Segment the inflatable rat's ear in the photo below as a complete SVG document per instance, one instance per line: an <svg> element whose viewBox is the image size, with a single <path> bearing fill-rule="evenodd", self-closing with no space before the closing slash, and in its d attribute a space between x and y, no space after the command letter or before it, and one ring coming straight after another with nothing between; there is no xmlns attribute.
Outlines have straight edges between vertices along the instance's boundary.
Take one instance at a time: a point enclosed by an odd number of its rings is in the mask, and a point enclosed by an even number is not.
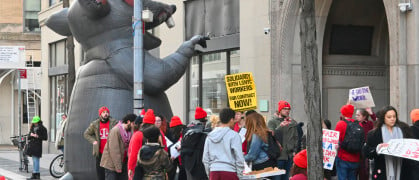
<svg viewBox="0 0 419 180"><path fill-rule="evenodd" d="M108 2L105 0L78 0L78 1L82 8L84 8L87 16L90 18L94 19L98 19L103 17L109 14L110 10L110 6Z"/></svg>
<svg viewBox="0 0 419 180"><path fill-rule="evenodd" d="M55 13L48 18L46 22L46 26L53 30L55 32L63 36L68 36L72 35L72 34L68 25L68 20L67 16L68 12L68 8L65 8L60 11L56 13Z"/></svg>

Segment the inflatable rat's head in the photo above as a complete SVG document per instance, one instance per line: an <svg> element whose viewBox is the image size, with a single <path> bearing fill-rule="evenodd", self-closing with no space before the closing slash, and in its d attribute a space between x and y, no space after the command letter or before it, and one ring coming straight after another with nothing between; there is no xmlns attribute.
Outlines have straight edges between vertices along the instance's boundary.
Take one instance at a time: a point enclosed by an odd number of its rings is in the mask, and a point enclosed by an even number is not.
<svg viewBox="0 0 419 180"><path fill-rule="evenodd" d="M66 36L73 35L78 42L83 45L84 48L90 48L102 43L116 39L121 39L121 34L125 34L126 37L132 37L131 33L126 34L128 32L132 32L133 14L133 0L75 0L69 9L66 8L51 16L47 21L46 25L54 31L61 35ZM146 30L156 27L167 20L176 10L175 6L149 0L143 0L143 8L151 10L154 16L153 21L145 24Z"/></svg>

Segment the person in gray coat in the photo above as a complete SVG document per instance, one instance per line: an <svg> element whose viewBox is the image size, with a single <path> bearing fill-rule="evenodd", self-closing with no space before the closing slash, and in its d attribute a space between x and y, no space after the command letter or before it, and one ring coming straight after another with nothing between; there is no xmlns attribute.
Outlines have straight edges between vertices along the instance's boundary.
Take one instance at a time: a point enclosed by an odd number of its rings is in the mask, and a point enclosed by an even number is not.
<svg viewBox="0 0 419 180"><path fill-rule="evenodd" d="M228 108L224 108L220 113L220 118L221 124L208 134L205 143L203 157L202 161L205 167L206 172L209 177L209 179L216 180L226 179L237 180L241 177L244 167L244 156L243 158L241 139L238 133L232 130L234 126L234 120L235 113L232 109Z"/></svg>

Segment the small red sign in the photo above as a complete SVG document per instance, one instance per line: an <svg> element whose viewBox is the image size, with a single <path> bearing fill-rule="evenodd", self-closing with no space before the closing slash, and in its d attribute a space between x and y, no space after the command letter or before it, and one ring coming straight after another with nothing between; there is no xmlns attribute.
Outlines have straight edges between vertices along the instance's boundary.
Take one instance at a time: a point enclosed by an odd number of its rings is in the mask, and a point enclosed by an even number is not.
<svg viewBox="0 0 419 180"><path fill-rule="evenodd" d="M19 69L20 74L20 78L22 79L26 79L27 77L27 70L25 69Z"/></svg>

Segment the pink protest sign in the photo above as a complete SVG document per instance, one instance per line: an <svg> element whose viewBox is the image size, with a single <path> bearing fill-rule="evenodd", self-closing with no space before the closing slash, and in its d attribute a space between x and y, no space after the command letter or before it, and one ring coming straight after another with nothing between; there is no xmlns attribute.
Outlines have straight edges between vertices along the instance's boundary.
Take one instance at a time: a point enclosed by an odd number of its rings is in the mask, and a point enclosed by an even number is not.
<svg viewBox="0 0 419 180"><path fill-rule="evenodd" d="M340 132L326 129L323 129L323 138L322 142L323 148L323 164L325 169L327 169L332 170L336 155L337 155L337 149L339 141L339 133Z"/></svg>
<svg viewBox="0 0 419 180"><path fill-rule="evenodd" d="M383 154L393 156L410 159L414 160L419 161L419 140L415 139L392 139L387 143L383 143L383 145L378 147L377 149L377 153L379 154Z"/></svg>

